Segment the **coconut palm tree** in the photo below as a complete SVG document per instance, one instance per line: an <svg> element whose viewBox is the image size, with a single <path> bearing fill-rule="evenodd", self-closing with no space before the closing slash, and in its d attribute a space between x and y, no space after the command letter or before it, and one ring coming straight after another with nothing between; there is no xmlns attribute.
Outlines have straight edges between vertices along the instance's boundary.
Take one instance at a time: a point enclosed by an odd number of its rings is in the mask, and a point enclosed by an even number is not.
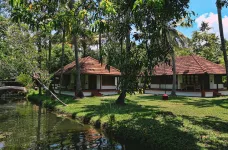
<svg viewBox="0 0 228 150"><path fill-rule="evenodd" d="M61 88L63 80L63 76L64 64L63 66L64 60L64 56L65 42L65 32L66 34L65 30L65 26L63 24L63 26L62 33L63 31L62 40L62 48L61 63L61 72L60 79L60 83L59 96L61 93Z"/></svg>
<svg viewBox="0 0 228 150"><path fill-rule="evenodd" d="M187 47L187 39L183 34L178 31L173 27L168 25L165 26L166 33L166 37L169 44L168 43L169 47L171 53L170 53L172 61L173 78L172 89L171 95L174 96L176 96L176 66L175 61L176 63L175 58L175 47Z"/></svg>
<svg viewBox="0 0 228 150"><path fill-rule="evenodd" d="M228 68L227 55L225 43L223 28L222 19L221 11L223 6L226 5L227 7L228 3L227 0L217 0L216 3L217 10L218 14L218 19L219 27L221 42L221 49L223 53L225 65L226 71L226 80L227 78L226 86L228 90Z"/></svg>

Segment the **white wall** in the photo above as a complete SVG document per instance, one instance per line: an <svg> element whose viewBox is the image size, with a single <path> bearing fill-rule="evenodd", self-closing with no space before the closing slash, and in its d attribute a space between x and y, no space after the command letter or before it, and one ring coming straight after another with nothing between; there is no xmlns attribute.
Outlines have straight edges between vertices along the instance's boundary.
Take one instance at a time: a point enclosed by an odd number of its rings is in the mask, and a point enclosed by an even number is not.
<svg viewBox="0 0 228 150"><path fill-rule="evenodd" d="M71 91L61 91L61 94L64 95L73 96L74 97L75 96L75 92ZM92 95L91 92L83 92L84 96L91 96ZM57 93L60 91L58 90L53 90Z"/></svg>
<svg viewBox="0 0 228 150"><path fill-rule="evenodd" d="M115 95L119 93L116 91L102 91L104 92L100 91L102 92L98 92L105 96L110 95Z"/></svg>
<svg viewBox="0 0 228 150"><path fill-rule="evenodd" d="M150 84L151 89L152 88L159 89L172 89L172 84L159 84L161 85L157 84Z"/></svg>
<svg viewBox="0 0 228 150"><path fill-rule="evenodd" d="M165 94L169 94L167 95L171 94L171 91L167 91L165 92L165 90L145 90L145 94L154 94L161 95L167 93Z"/></svg>
<svg viewBox="0 0 228 150"><path fill-rule="evenodd" d="M217 89L217 84L214 84L214 75L209 75L209 77L210 89ZM223 84L218 84L218 89L223 89L224 88Z"/></svg>
<svg viewBox="0 0 228 150"><path fill-rule="evenodd" d="M118 81L118 77L115 77L115 84L117 87Z"/></svg>
<svg viewBox="0 0 228 150"><path fill-rule="evenodd" d="M201 97L201 92L186 92L178 91L177 90L176 95L180 96L184 96L195 97ZM205 95L206 95L206 94L205 93Z"/></svg>
<svg viewBox="0 0 228 150"><path fill-rule="evenodd" d="M101 89L117 89L117 86L113 85L115 86L104 86L102 85Z"/></svg>
<svg viewBox="0 0 228 150"><path fill-rule="evenodd" d="M180 75L177 75L177 79L178 83L177 89L181 89L181 83L183 83L182 77L184 76Z"/></svg>
<svg viewBox="0 0 228 150"><path fill-rule="evenodd" d="M222 94L220 95L227 96L228 96L228 91L220 91L218 92Z"/></svg>
<svg viewBox="0 0 228 150"><path fill-rule="evenodd" d="M97 89L100 89L101 87L101 80L100 75L97 75Z"/></svg>
<svg viewBox="0 0 228 150"><path fill-rule="evenodd" d="M178 96L182 96L197 97L201 97L201 92L189 92L181 91L177 91L176 94ZM152 94L161 95L165 94L165 90L145 90L145 93L148 94ZM213 92L205 92L205 97L213 97ZM170 95L171 93L171 91L166 91L166 94ZM227 93L228 95L228 90Z"/></svg>
<svg viewBox="0 0 228 150"><path fill-rule="evenodd" d="M213 97L213 92L205 92L205 97Z"/></svg>

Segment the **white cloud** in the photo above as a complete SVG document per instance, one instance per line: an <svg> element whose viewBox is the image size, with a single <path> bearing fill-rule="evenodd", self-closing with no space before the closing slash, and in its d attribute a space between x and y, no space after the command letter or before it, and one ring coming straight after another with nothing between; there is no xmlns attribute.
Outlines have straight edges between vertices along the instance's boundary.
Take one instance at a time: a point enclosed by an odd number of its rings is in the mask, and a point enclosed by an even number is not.
<svg viewBox="0 0 228 150"><path fill-rule="evenodd" d="M196 19L195 22L197 23L197 27L200 28L201 24L203 21L208 23L209 27L211 27L210 31L208 32L215 33L219 36L219 30L218 19L218 15L211 12L212 13L207 13L203 14ZM223 27L224 33L225 38L228 39L228 16L224 16L222 19L223 23Z"/></svg>

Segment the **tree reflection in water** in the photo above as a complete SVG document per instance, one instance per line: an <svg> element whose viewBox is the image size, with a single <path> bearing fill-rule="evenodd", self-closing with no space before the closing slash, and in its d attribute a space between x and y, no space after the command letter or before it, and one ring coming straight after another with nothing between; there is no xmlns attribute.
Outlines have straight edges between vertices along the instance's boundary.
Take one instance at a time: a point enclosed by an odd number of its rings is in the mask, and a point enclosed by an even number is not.
<svg viewBox="0 0 228 150"><path fill-rule="evenodd" d="M24 103L12 104L13 103L2 106L0 105L1 110L0 111L0 134L3 133L8 136L0 139L0 148L7 149L70 149L83 150L87 149L108 150L120 150L125 149L120 144L115 142L108 139L102 134L90 126L82 125L77 122L76 121L60 117L58 117L39 106L32 105L28 103Z"/></svg>

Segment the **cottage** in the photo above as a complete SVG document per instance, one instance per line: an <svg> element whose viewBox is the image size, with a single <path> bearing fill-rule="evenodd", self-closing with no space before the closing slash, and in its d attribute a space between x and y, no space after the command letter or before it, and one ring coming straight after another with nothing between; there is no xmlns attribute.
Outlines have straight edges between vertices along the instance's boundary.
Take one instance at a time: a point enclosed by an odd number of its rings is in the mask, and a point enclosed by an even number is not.
<svg viewBox="0 0 228 150"><path fill-rule="evenodd" d="M209 61L202 57L194 55L188 56L181 56L176 58L176 65L177 83L176 81L177 93L175 94L182 96L200 96L211 97L216 94L228 95L228 91L224 90L224 86L222 82L222 78L226 73L225 68L222 66ZM150 89L146 90L145 93L158 94L163 94L165 93L170 94L171 92L173 79L172 74L173 76L172 66L163 63L159 65L154 68L153 76L151 78Z"/></svg>
<svg viewBox="0 0 228 150"><path fill-rule="evenodd" d="M89 56L79 59L79 61L81 70L81 81L83 92L85 96L89 96L96 95L94 96L106 95L110 95L117 94L118 92L118 78L121 74L119 70L111 66L108 70L106 64L102 64L97 60ZM76 80L75 73L76 66L75 68L75 61L73 61L73 62L65 66L64 65L63 74L62 90L63 92L62 93L66 95L70 95L74 96L75 84ZM55 74L55 80L53 86L53 88L57 93L59 88L59 81L61 72L60 68Z"/></svg>

